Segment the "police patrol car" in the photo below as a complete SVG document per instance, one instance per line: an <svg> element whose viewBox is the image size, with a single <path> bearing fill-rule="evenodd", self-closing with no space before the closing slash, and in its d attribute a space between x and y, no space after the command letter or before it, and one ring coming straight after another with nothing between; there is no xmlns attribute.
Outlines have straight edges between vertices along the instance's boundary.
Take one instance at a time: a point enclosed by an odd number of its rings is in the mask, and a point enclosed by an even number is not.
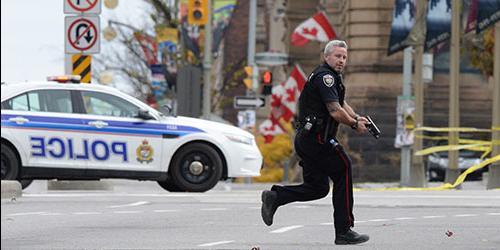
<svg viewBox="0 0 500 250"><path fill-rule="evenodd" d="M256 145L253 135L234 126L198 119L165 115L142 102L111 87L92 84L80 84L77 77L51 77L45 82L1 83L1 180L20 180L24 187L34 179L95 180L102 178L121 178L157 181L162 188L171 191L182 191L201 192L211 189L219 180L231 177L245 177L258 176L262 163L262 156Z"/></svg>

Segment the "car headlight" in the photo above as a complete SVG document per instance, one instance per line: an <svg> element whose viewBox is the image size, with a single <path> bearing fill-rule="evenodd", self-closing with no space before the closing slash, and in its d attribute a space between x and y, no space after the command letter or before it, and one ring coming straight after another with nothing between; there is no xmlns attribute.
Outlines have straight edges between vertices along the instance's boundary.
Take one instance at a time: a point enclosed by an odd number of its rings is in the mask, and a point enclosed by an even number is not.
<svg viewBox="0 0 500 250"><path fill-rule="evenodd" d="M248 137L240 135L230 134L224 134L228 139L234 142L243 143L243 144L252 145L254 140L253 138Z"/></svg>

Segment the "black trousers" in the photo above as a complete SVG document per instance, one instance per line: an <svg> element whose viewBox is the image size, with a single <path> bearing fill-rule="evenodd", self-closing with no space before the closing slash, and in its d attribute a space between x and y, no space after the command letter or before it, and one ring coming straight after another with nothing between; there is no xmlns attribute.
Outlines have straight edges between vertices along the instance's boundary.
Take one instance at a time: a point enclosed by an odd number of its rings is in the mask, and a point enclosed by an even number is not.
<svg viewBox="0 0 500 250"><path fill-rule="evenodd" d="M303 168L303 175L304 183L300 185L292 185L286 186L274 185L271 190L276 191L278 195L277 203L280 206L297 201L309 201L319 199L328 195L330 187L328 177L333 181L333 195L332 199L334 210L333 214L336 233L341 233L354 226L353 205L353 193L351 161L340 144L335 147L328 142L321 144L316 136L312 134L306 134L299 132L296 137L294 143L295 149L297 153L301 158L300 164Z"/></svg>

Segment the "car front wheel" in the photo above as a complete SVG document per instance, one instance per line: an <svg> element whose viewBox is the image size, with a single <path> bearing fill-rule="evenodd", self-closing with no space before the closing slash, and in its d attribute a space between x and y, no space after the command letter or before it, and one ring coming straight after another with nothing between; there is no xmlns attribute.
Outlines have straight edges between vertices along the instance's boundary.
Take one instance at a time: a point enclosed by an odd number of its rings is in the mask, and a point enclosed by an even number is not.
<svg viewBox="0 0 500 250"><path fill-rule="evenodd" d="M221 158L215 149L208 144L195 142L184 146L175 154L170 167L170 173L174 185L183 191L194 192L204 192L214 187L221 178L223 165Z"/></svg>
<svg viewBox="0 0 500 250"><path fill-rule="evenodd" d="M1 180L16 180L19 170L19 162L12 148L4 144L1 144Z"/></svg>

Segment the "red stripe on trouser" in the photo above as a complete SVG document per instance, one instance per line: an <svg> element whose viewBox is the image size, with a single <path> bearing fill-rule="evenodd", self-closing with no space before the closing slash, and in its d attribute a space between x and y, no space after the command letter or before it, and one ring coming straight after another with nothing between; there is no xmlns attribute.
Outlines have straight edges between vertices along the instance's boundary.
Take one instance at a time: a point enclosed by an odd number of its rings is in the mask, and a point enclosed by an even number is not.
<svg viewBox="0 0 500 250"><path fill-rule="evenodd" d="M349 180L348 167L348 163L343 154L338 148L337 151L344 162L346 170L346 203L347 209L346 211L349 222L349 226L352 226L352 219L350 215L350 211L349 192Z"/></svg>

